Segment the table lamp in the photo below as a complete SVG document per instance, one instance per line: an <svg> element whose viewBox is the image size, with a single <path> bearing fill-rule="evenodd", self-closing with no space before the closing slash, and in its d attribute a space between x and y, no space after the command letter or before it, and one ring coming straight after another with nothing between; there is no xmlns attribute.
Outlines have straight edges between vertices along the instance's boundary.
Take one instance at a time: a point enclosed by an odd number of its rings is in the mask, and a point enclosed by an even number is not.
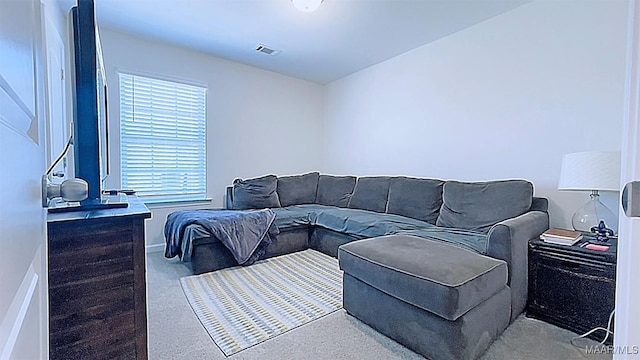
<svg viewBox="0 0 640 360"><path fill-rule="evenodd" d="M597 227L600 221L604 221L607 226L617 233L618 223L616 215L599 200L599 191L620 191L620 151L591 151L567 154L563 156L560 178L558 185L558 190L591 191L590 200L572 215L572 225L575 230L585 232L590 232L592 227Z"/></svg>

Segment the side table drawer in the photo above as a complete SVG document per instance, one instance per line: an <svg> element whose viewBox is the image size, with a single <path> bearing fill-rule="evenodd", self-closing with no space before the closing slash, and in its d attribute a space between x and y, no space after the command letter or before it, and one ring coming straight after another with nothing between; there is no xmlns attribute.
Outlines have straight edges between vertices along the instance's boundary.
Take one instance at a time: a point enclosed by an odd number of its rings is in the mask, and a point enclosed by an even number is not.
<svg viewBox="0 0 640 360"><path fill-rule="evenodd" d="M611 312L614 308L615 302L615 264L563 254L555 254L534 249L530 252L529 297L528 315L532 316L579 333L584 333L596 327L606 327ZM604 331L595 334L600 340L604 335Z"/></svg>

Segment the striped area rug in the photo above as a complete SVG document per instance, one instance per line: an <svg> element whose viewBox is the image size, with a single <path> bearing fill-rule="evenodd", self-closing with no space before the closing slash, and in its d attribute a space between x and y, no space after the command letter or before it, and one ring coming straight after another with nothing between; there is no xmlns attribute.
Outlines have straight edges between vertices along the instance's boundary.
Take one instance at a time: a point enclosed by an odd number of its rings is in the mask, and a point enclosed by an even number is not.
<svg viewBox="0 0 640 360"><path fill-rule="evenodd" d="M216 344L226 356L229 356L342 308L342 273L339 269L337 259L314 250L307 250L259 261L250 266L228 268L205 274L183 277L180 281L185 294L196 315Z"/></svg>

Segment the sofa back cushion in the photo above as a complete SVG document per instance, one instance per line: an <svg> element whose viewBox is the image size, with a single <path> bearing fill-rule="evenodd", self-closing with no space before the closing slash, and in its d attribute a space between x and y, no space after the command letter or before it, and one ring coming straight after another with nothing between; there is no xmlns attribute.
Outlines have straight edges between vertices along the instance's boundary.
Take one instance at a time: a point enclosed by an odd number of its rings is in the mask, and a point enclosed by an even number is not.
<svg viewBox="0 0 640 360"><path fill-rule="evenodd" d="M393 177L390 181L387 209L387 213L396 214L424 221L432 224L436 223L442 203L442 194L444 181L436 179L401 177Z"/></svg>
<svg viewBox="0 0 640 360"><path fill-rule="evenodd" d="M479 182L470 183L466 182L448 181L443 186L443 204L436 225L441 226L459 228L478 231L486 233L494 224L507 219L521 215L530 209L533 195L533 186L530 182L523 180L503 180L499 181Z"/></svg>
<svg viewBox="0 0 640 360"><path fill-rule="evenodd" d="M385 213L387 204L390 182L391 177L381 176L377 176L375 177L360 177L357 181L352 195L348 204L348 208L368 210L381 213Z"/></svg>
<svg viewBox="0 0 640 360"><path fill-rule="evenodd" d="M277 193L282 207L286 206L302 204L311 204L315 202L319 176L318 172L306 173L308 174L299 175L278 177L277 182Z"/></svg>
<svg viewBox="0 0 640 360"><path fill-rule="evenodd" d="M350 198L356 183L356 177L352 176L337 176L320 174L318 181L318 185L315 204L343 207L347 207Z"/></svg>
<svg viewBox="0 0 640 360"><path fill-rule="evenodd" d="M233 183L233 209L239 210L248 209L259 209L276 207L280 207L278 195L276 191L277 187L277 177L274 175L265 175L267 176L249 179L236 179Z"/></svg>

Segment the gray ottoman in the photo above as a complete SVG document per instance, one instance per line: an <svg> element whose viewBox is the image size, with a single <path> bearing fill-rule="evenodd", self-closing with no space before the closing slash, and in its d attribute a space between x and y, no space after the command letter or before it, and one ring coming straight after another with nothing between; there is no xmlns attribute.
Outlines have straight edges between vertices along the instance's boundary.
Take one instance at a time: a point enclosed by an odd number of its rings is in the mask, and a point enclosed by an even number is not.
<svg viewBox="0 0 640 360"><path fill-rule="evenodd" d="M510 290L507 286L507 263L447 243L405 235L392 235L351 242L340 247L338 253L340 267L344 271L343 298L344 307L347 312L383 334L430 359L474 359L480 357L509 324L511 308Z"/></svg>

